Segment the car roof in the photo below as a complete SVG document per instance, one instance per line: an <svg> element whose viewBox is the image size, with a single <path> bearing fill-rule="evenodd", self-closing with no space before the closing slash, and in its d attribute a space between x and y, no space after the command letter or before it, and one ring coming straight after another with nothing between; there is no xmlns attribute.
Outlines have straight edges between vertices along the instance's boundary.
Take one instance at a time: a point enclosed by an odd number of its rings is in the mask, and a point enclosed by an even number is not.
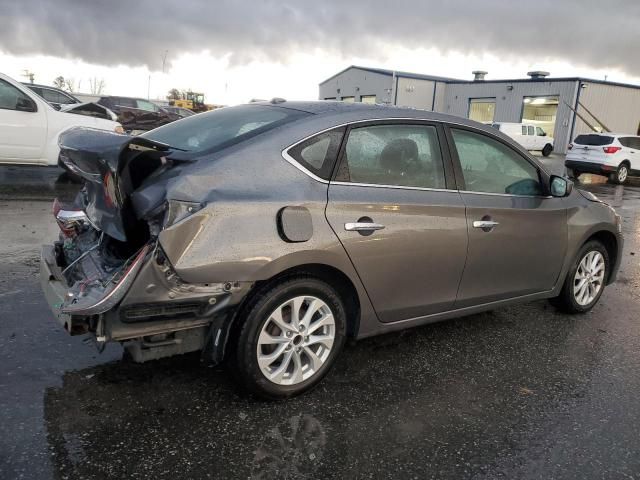
<svg viewBox="0 0 640 480"><path fill-rule="evenodd" d="M493 128L489 125L484 125L477 122L456 116L413 108L392 106L388 105L359 103L361 102L350 103L338 101L287 101L280 99L275 99L271 101L254 102L247 105L259 105L291 109L306 112L318 117L339 117L344 116L348 122L381 119L417 119L430 121L446 122L461 125L466 125L476 128L480 126L487 128Z"/></svg>
<svg viewBox="0 0 640 480"><path fill-rule="evenodd" d="M639 136L635 134L622 133L604 132L591 132L587 133L577 134L576 138L581 135L594 135L601 136L620 137L636 137L640 138L640 136Z"/></svg>
<svg viewBox="0 0 640 480"><path fill-rule="evenodd" d="M54 90L62 92L66 94L70 94L69 92L65 92L65 91L54 86L45 85L41 84L37 84L28 82L20 82L24 85L28 87L32 87L43 88Z"/></svg>

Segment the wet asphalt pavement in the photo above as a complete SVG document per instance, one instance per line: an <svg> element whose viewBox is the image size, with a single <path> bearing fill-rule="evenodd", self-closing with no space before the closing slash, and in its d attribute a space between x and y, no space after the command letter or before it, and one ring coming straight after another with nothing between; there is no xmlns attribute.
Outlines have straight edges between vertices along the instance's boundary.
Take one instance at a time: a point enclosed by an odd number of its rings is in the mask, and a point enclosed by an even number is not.
<svg viewBox="0 0 640 480"><path fill-rule="evenodd" d="M233 376L226 368L202 366L195 354L140 365L123 361L120 346L109 346L101 355L83 338L67 336L51 317L37 281L38 245L52 240L57 232L50 215L50 200L56 195L71 198L75 188L51 168L0 167L0 468L1 479L178 478L432 478L639 479L640 470L640 181L625 187L589 182L584 187L614 205L623 218L626 241L618 282L608 288L593 312L582 316L565 316L541 301L361 341L346 348L332 372L314 392L291 400L271 404L249 399L236 389ZM550 160L554 168L561 168L561 160ZM603 180L585 176L584 182Z"/></svg>

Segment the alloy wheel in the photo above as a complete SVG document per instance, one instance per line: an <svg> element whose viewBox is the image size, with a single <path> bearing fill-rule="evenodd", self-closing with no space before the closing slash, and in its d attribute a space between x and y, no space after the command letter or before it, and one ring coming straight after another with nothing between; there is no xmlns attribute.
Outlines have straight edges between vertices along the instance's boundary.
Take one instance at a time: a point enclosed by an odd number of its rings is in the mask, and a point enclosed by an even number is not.
<svg viewBox="0 0 640 480"><path fill-rule="evenodd" d="M595 249L587 253L582 259L579 264L574 277L574 285L573 292L575 301L582 306L590 305L597 297L604 284L605 270L605 261L603 255Z"/></svg>
<svg viewBox="0 0 640 480"><path fill-rule="evenodd" d="M257 341L257 361L262 374L270 381L279 385L295 385L308 379L318 372L329 357L335 340L336 329L334 316L328 305L322 300L314 296L297 296L283 303L273 311L263 325Z"/></svg>
<svg viewBox="0 0 640 480"><path fill-rule="evenodd" d="M625 182L627 178L628 174L628 170L626 166L625 165L621 165L618 170L618 181L621 183Z"/></svg>

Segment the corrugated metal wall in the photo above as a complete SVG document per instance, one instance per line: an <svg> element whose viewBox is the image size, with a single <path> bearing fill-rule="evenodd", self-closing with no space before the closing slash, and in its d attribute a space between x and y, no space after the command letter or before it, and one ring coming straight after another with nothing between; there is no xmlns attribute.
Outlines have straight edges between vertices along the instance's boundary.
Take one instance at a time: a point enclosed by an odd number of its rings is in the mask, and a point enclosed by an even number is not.
<svg viewBox="0 0 640 480"><path fill-rule="evenodd" d="M326 82L319 85L319 99L322 100L331 98L340 100L344 97L355 97L355 101L360 101L361 95L376 95L376 103L392 103L391 93L392 85L392 76L371 72L355 68L351 68Z"/></svg>
<svg viewBox="0 0 640 480"><path fill-rule="evenodd" d="M404 77L398 77L396 100L396 105L422 109L431 111L434 100L434 91L435 81L408 78Z"/></svg>
<svg viewBox="0 0 640 480"><path fill-rule="evenodd" d="M581 89L580 102L610 128L615 133L637 134L640 127L640 89L631 88L613 85L584 82L586 88ZM592 131L583 121L577 118L574 136L581 133L588 133ZM591 117L580 107L578 111L592 123Z"/></svg>
<svg viewBox="0 0 640 480"><path fill-rule="evenodd" d="M538 96L559 96L559 103L556 118L555 129L553 134L556 153L566 153L572 119L572 111L564 104L564 100L573 106L577 89L577 81L542 81L520 82L480 82L471 83L451 83L447 85L441 112L464 117L468 117L469 101L473 98L494 98L496 103L495 116L494 121L503 122L520 122L522 118L523 101L525 97Z"/></svg>
<svg viewBox="0 0 640 480"><path fill-rule="evenodd" d="M443 112L445 107L445 98L446 94L447 84L443 82L436 82L435 102L434 111L439 112Z"/></svg>

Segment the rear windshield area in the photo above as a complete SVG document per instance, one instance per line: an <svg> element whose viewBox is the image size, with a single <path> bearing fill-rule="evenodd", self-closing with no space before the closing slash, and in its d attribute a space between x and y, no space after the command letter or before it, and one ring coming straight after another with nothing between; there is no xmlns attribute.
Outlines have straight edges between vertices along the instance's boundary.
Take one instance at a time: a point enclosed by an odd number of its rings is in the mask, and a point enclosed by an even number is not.
<svg viewBox="0 0 640 480"><path fill-rule="evenodd" d="M228 147L285 124L309 115L308 113L290 109L260 105L243 105L232 107L227 107L191 116L160 127L141 135L142 137L169 145L176 149L194 153L206 153Z"/></svg>
<svg viewBox="0 0 640 480"><path fill-rule="evenodd" d="M602 146L611 144L614 140L614 137L602 135L590 134L586 134L582 135L579 135L575 138L574 143L582 145L595 146Z"/></svg>

